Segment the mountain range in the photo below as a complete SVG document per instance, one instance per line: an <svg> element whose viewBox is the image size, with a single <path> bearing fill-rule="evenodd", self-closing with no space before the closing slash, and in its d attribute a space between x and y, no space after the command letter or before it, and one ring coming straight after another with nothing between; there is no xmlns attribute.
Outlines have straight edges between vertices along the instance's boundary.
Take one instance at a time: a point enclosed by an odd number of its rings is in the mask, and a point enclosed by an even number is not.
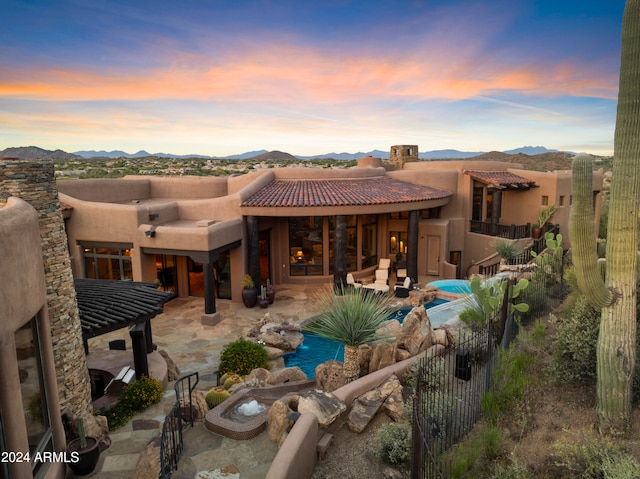
<svg viewBox="0 0 640 479"><path fill-rule="evenodd" d="M140 158L152 156L157 157L180 159L194 158L211 159L246 160L250 159L258 161L272 159L310 160L317 159L352 160L368 156L378 157L385 159L389 157L389 151L375 150L364 152L350 153L346 152L338 153L334 152L310 156L294 155L278 151L259 150L221 157L194 154L190 155L177 155L166 153L152 153L142 150L132 154L119 150L105 151L85 150L68 153L61 150L48 150L33 146L27 147L11 147L0 151L0 157L30 159L47 159L58 160L104 158ZM420 159L461 159L479 156L488 153L483 151L473 152L468 152L451 149L435 150L419 153ZM501 152L507 154L523 154L531 156L546 153L554 153L560 151L546 148L542 146L526 146Z"/></svg>

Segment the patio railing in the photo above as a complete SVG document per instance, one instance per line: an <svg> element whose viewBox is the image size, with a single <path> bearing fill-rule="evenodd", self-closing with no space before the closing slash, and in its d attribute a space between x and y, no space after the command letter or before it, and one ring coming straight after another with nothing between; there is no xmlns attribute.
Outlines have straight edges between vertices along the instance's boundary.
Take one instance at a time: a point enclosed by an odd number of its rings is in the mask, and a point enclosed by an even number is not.
<svg viewBox="0 0 640 479"><path fill-rule="evenodd" d="M510 239L514 239L527 238L531 236L531 224L529 223L522 225L510 224L512 225L495 224L490 222L471 220L470 223L470 232Z"/></svg>
<svg viewBox="0 0 640 479"><path fill-rule="evenodd" d="M192 393L199 380L199 374L196 372L176 380L174 387L176 396L176 400L170 411L165 418L162 431L160 447L160 462L161 468L160 479L170 478L172 474L177 468L177 464L181 456L184 449L183 436L183 429L189 425L193 427L194 417L192 402Z"/></svg>

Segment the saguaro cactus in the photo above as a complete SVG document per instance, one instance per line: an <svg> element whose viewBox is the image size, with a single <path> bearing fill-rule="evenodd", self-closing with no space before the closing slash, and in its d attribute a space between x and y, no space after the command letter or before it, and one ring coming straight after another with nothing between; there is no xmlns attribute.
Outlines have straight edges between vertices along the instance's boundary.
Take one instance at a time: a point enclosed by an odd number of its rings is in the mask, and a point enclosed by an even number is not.
<svg viewBox="0 0 640 479"><path fill-rule="evenodd" d="M606 273L603 285L598 282L599 274L592 260L595 256L595 244L591 245L587 236L594 235L593 226L586 228L575 224L580 219L580 205L575 205L581 181L586 181L586 177L576 178L574 194L574 206L576 210L572 216L572 244L574 240L574 260L580 288L602 311L597 349L597 408L600 430L604 432L622 432L630 428L631 402L632 396L631 389L636 357L637 248L638 242L637 220L640 183L640 0L627 0L623 17L620 77L614 146L614 157L606 251ZM573 163L577 170L585 168L581 160Z"/></svg>

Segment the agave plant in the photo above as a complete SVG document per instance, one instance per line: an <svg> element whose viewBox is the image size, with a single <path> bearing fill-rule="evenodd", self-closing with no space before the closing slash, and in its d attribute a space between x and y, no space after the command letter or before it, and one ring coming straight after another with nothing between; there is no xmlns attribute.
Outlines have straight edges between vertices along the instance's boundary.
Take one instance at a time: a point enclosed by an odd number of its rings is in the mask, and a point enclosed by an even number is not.
<svg viewBox="0 0 640 479"><path fill-rule="evenodd" d="M322 313L303 324L303 330L310 332L345 345L343 367L346 381L351 382L359 377L359 368L358 347L364 344L371 344L388 338L379 335L377 331L388 318L391 311L388 296L365 291L361 289L350 289L339 286L335 288L327 288L319 295L318 300Z"/></svg>

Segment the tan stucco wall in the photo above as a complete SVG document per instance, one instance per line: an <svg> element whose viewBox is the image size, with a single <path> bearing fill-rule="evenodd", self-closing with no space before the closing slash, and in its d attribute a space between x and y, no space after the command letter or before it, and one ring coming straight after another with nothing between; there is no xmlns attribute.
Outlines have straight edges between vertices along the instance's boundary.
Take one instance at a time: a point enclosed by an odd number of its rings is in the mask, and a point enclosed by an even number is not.
<svg viewBox="0 0 640 479"><path fill-rule="evenodd" d="M38 314L38 328L41 334L40 354L44 365L43 370L55 451L65 451L65 438L60 415L50 325L46 305L46 291L38 215L35 209L23 200L11 196L5 202L0 201L0 255L3 259L0 263L0 277L7 278L0 287L0 370L0 404L7 451L29 451L29 442L24 412L26 407L20 394L15 393L21 390L18 359L16 352L15 332ZM32 478L31 464L27 462L7 464L12 478ZM45 474L45 478L64 478L67 467L61 463L52 463Z"/></svg>

